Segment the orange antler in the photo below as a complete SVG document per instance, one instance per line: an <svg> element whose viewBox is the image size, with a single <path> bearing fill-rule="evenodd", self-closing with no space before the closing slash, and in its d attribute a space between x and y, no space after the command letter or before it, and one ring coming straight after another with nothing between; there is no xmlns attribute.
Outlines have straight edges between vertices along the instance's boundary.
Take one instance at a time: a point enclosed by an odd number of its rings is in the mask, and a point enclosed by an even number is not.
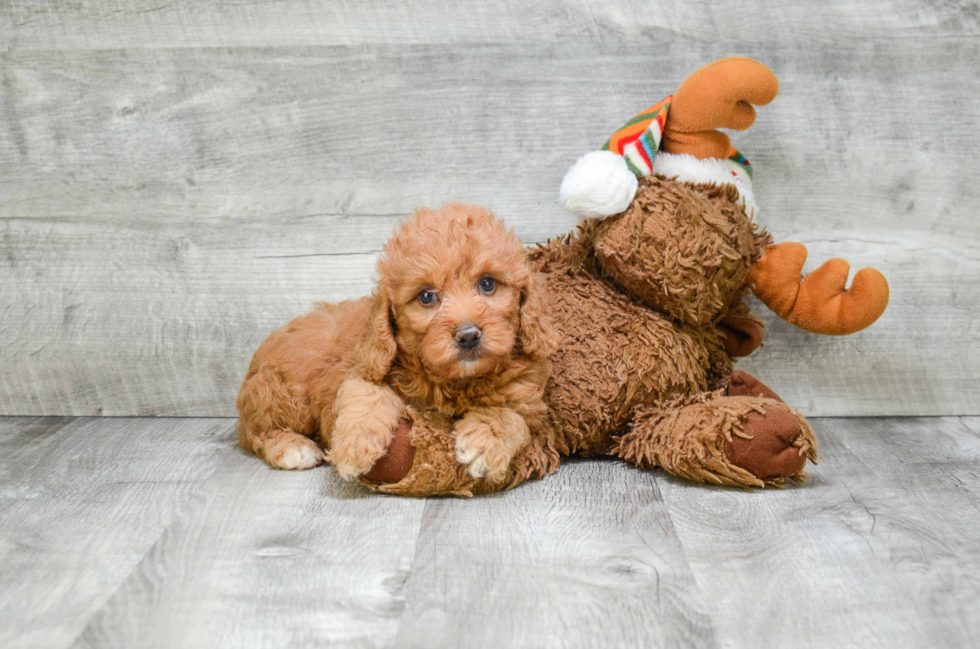
<svg viewBox="0 0 980 649"><path fill-rule="evenodd" d="M755 122L755 105L766 105L774 99L779 90L778 79L768 67L752 59L741 57L729 57L714 62L694 72L674 93L663 136L663 149L672 154L687 153L697 158L728 158L733 150L728 136L713 129L722 128L745 130Z"/></svg>
<svg viewBox="0 0 980 649"><path fill-rule="evenodd" d="M886 280L880 272L872 268L861 269L855 275L850 289L845 289L849 268L849 263L842 259L830 259L815 271L804 277L801 273L807 257L807 249L800 243L783 243L768 247L763 258L752 267L749 280L757 297L783 319L807 331L829 335L845 335L859 331L874 323L885 310L889 297L889 288Z"/></svg>

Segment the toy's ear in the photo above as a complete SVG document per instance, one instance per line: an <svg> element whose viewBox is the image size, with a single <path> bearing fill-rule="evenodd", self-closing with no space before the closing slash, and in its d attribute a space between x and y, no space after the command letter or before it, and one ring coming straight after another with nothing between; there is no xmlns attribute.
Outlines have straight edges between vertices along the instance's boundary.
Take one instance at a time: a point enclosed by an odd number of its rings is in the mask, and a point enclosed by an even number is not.
<svg viewBox="0 0 980 649"><path fill-rule="evenodd" d="M390 300L386 288L380 285L375 293L370 315L368 332L366 337L359 347L355 355L356 359L354 370L360 377L367 381L378 383L382 381L388 372L397 352L397 346L395 342Z"/></svg>
<svg viewBox="0 0 980 649"><path fill-rule="evenodd" d="M535 273L529 273L521 289L520 326L518 339L522 352L533 358L545 358L555 351L557 347L557 334L554 328L550 317L543 279Z"/></svg>
<svg viewBox="0 0 980 649"><path fill-rule="evenodd" d="M744 130L754 123L756 115L753 105L767 105L778 95L779 85L776 76L769 68L755 60L743 57L730 57L716 61L701 68L688 77L673 96L663 135L663 149L670 154L687 153L698 159L713 158L727 159L733 152L728 136L714 129L721 128Z"/></svg>

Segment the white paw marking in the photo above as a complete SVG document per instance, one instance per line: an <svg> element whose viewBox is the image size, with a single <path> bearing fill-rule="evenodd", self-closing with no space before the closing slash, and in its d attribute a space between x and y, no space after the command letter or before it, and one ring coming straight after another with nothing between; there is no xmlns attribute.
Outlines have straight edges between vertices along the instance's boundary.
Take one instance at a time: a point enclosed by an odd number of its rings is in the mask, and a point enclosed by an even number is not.
<svg viewBox="0 0 980 649"><path fill-rule="evenodd" d="M310 469L318 465L322 459L322 453L313 443L305 444L290 445L283 453L277 464L279 469L288 470L305 470Z"/></svg>
<svg viewBox="0 0 980 649"><path fill-rule="evenodd" d="M468 443L465 437L461 438L458 437L455 445L456 453L456 457L459 462L468 466L468 473L472 478L479 479L484 477L489 467L487 462L482 455L483 449L478 448Z"/></svg>

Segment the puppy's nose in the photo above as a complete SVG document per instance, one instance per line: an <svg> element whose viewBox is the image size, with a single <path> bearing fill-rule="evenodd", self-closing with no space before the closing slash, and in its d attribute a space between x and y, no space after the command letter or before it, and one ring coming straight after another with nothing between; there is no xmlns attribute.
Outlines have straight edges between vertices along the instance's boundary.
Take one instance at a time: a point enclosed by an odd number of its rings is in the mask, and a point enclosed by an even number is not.
<svg viewBox="0 0 980 649"><path fill-rule="evenodd" d="M458 327L454 333L454 337L460 347L464 349L471 349L475 347L479 344L482 335L482 331L478 326L468 323Z"/></svg>

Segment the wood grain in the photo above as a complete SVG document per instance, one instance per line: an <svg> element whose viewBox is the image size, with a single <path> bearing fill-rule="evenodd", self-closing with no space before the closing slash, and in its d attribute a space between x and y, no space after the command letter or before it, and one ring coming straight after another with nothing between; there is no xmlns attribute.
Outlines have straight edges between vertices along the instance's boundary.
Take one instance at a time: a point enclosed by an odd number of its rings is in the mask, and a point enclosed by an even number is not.
<svg viewBox="0 0 980 649"><path fill-rule="evenodd" d="M661 490L722 644L729 646L773 646L789 643L796 647L860 646L919 647L974 647L980 627L980 530L975 522L980 514L980 482L977 471L980 452L977 419L820 419L815 424L822 460L806 487L757 493L705 488L664 476Z"/></svg>
<svg viewBox="0 0 980 649"><path fill-rule="evenodd" d="M85 2L66 7L17 2L0 9L11 44L0 55L0 366L0 414L230 416L238 384L253 350L273 328L306 310L312 301L356 297L370 289L373 260L394 223L418 205L461 199L491 205L528 242L542 241L571 229L575 220L556 205L560 177L578 155L596 148L624 119L668 93L691 71L708 61L737 52L769 63L781 78L781 94L735 142L753 160L763 221L779 240L801 240L812 249L808 271L833 255L880 268L891 281L892 303L882 319L866 332L842 339L814 337L777 321L760 306L770 326L766 347L743 364L810 416L980 414L980 235L974 219L980 192L973 176L980 134L973 98L980 94L978 17L968 4L895 1L886 12L847 2L761 8L747 1L730 7L547 3L528 8L508 1L473 9L451 3L309 3L287 2L205 5Z"/></svg>
<svg viewBox="0 0 980 649"><path fill-rule="evenodd" d="M66 647L143 558L181 509L187 507L221 459L233 450L230 420L36 419L0 418L0 584L0 647Z"/></svg>
<svg viewBox="0 0 980 649"><path fill-rule="evenodd" d="M405 647L557 647L561 646L658 647L718 647L719 643L662 500L654 473L630 469L620 462L599 460L572 461L563 466L557 475L507 493L467 501L435 499L427 502L412 570L405 586L406 606L395 645Z"/></svg>
<svg viewBox="0 0 980 649"><path fill-rule="evenodd" d="M3 26L14 49L64 49L222 46L326 45L376 43L442 43L612 41L628 39L661 47L673 41L690 39L716 43L777 42L854 43L868 36L884 34L892 38L936 38L980 35L975 5L964 1L932 3L915 0L893 0L872 6L850 0L835 0L816 4L801 2L776 4L755 0L730 2L720 6L705 3L548 0L528 3L515 0L476 0L448 3L437 0L360 0L356 3L320 2L313 0L269 0L231 3L197 3L181 0L161 4L158 0L131 0L122 4L103 0L63 3L16 0L8 4Z"/></svg>
<svg viewBox="0 0 980 649"><path fill-rule="evenodd" d="M422 500L378 497L355 485L344 483L326 467L306 472L279 472L237 449L211 478L196 505L182 513L79 635L74 647L110 647L385 646L394 636L405 605L403 585L412 562L424 505Z"/></svg>
<svg viewBox="0 0 980 649"><path fill-rule="evenodd" d="M0 418L0 645L14 647L416 646L429 647L759 647L972 647L980 629L980 473L980 418L814 419L823 457L808 483L781 490L745 491L697 485L602 458L570 460L554 475L503 494L481 498L416 500L378 495L341 482L326 467L300 473L276 472L234 447L231 420Z"/></svg>

